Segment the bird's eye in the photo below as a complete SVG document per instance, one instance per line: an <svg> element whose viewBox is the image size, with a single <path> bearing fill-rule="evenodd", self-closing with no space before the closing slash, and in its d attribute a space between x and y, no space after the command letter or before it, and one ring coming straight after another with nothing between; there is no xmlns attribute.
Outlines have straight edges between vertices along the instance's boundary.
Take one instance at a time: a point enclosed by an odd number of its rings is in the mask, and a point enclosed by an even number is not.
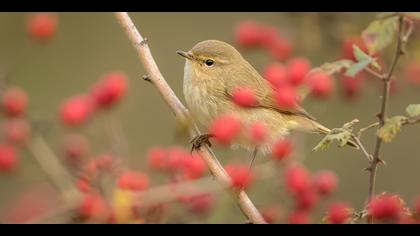
<svg viewBox="0 0 420 236"><path fill-rule="evenodd" d="M205 62L206 65L210 67L211 66L213 66L215 62L213 62L215 61L211 59L207 59Z"/></svg>

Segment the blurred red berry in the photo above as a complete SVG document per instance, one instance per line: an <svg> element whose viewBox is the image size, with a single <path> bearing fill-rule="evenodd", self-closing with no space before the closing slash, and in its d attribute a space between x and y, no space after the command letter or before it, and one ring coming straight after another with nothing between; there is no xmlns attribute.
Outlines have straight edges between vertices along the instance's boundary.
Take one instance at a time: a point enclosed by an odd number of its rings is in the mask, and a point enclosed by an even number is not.
<svg viewBox="0 0 420 236"><path fill-rule="evenodd" d="M420 84L420 61L411 61L413 62L409 62L409 63L405 68L405 75L409 81L415 84Z"/></svg>
<svg viewBox="0 0 420 236"><path fill-rule="evenodd" d="M288 79L290 83L296 86L299 85L303 84L306 76L310 70L311 68L311 64L308 59L304 58L295 58L291 60L290 60L288 64L287 65L287 69Z"/></svg>
<svg viewBox="0 0 420 236"><path fill-rule="evenodd" d="M293 108L297 106L298 105L299 97L297 90L293 87L288 85L283 85L285 86L281 86L276 92L275 96L276 102L279 107L289 108Z"/></svg>
<svg viewBox="0 0 420 236"><path fill-rule="evenodd" d="M296 208L300 210L303 210L308 211L313 209L319 201L319 196L317 192L314 188L308 188L304 190L297 193L294 197L295 202L296 204Z"/></svg>
<svg viewBox="0 0 420 236"><path fill-rule="evenodd" d="M58 18L56 14L52 13L37 13L28 17L27 26L27 30L29 34L30 37L38 42L42 43L46 43L47 42L52 38L53 38L57 30L58 24Z"/></svg>
<svg viewBox="0 0 420 236"><path fill-rule="evenodd" d="M72 164L76 164L80 162L82 158L86 156L88 154L89 150L89 144L87 140L84 136L77 134L70 134L65 137L64 148L64 152L65 156L70 163Z"/></svg>
<svg viewBox="0 0 420 236"><path fill-rule="evenodd" d="M281 216L281 211L280 207L276 206L273 206L267 207L261 210L261 213L265 221L270 224L274 224L274 223L278 222L278 221Z"/></svg>
<svg viewBox="0 0 420 236"><path fill-rule="evenodd" d="M188 202L188 207L189 211L197 215L205 215L209 213L213 208L215 201L215 196L211 193L206 193L195 196L193 196Z"/></svg>
<svg viewBox="0 0 420 236"><path fill-rule="evenodd" d="M328 171L321 171L317 173L316 172L313 178L314 184L315 187L320 194L325 196L330 194L334 191L336 190L338 183L338 179L334 172Z"/></svg>
<svg viewBox="0 0 420 236"><path fill-rule="evenodd" d="M120 176L118 180L118 186L122 189L134 191L143 191L147 189L149 185L149 181L148 176L143 173L139 172L131 172L127 171Z"/></svg>
<svg viewBox="0 0 420 236"><path fill-rule="evenodd" d="M261 35L261 39L260 39L262 46L269 47L280 37L281 37L279 30L276 27L272 26L265 25L261 25L260 27Z"/></svg>
<svg viewBox="0 0 420 236"><path fill-rule="evenodd" d="M85 195L81 203L79 210L79 212L82 217L89 218L98 218L103 219L108 218L109 212L107 205L105 201L100 195L92 194L88 194L86 195Z"/></svg>
<svg viewBox="0 0 420 236"><path fill-rule="evenodd" d="M309 85L311 92L312 95L319 98L325 98L329 97L332 93L334 89L334 81L331 76L323 72L315 72L309 76Z"/></svg>
<svg viewBox="0 0 420 236"><path fill-rule="evenodd" d="M176 146L171 148L168 151L168 166L170 170L175 171L182 171L184 166L185 161L187 158L191 158L191 157L190 153L183 148L181 147Z"/></svg>
<svg viewBox="0 0 420 236"><path fill-rule="evenodd" d="M261 25L256 22L252 21L244 21L246 22L241 22L236 28L235 36L235 40L238 45L249 48L252 47L260 46L262 37Z"/></svg>
<svg viewBox="0 0 420 236"><path fill-rule="evenodd" d="M278 37L274 40L273 40L269 46L269 50L273 58L276 60L282 61L288 58L291 54L293 49L292 50L292 45L290 41L286 39L279 37Z"/></svg>
<svg viewBox="0 0 420 236"><path fill-rule="evenodd" d="M350 36L346 38L345 38L343 42L342 49L343 54L343 58L348 59L355 61L356 61L353 52L354 51L353 46L354 45L358 46L360 49L366 53L368 53L367 47L365 45L361 37L357 36Z"/></svg>
<svg viewBox="0 0 420 236"><path fill-rule="evenodd" d="M337 203L333 203L329 206L327 214L328 222L332 224L343 224L347 223L351 216L352 212L352 210L347 203L341 202L335 202Z"/></svg>
<svg viewBox="0 0 420 236"><path fill-rule="evenodd" d="M251 141L256 144L260 144L264 142L266 140L267 136L267 128L265 124L265 123L257 121L249 125L249 130Z"/></svg>
<svg viewBox="0 0 420 236"><path fill-rule="evenodd" d="M343 76L342 79L342 84L345 97L350 98L354 98L360 93L362 86L363 79L363 75L364 74L360 73L354 77Z"/></svg>
<svg viewBox="0 0 420 236"><path fill-rule="evenodd" d="M272 150L272 154L275 160L282 160L289 156L291 153L293 149L292 143L287 139L280 139L273 145Z"/></svg>
<svg viewBox="0 0 420 236"><path fill-rule="evenodd" d="M78 179L76 183L77 188L82 192L85 193L89 192L91 189L90 183L85 179Z"/></svg>
<svg viewBox="0 0 420 236"><path fill-rule="evenodd" d="M7 120L5 124L5 135L8 142L15 144L26 144L30 137L31 132L31 128L29 124L26 120L20 119L13 119L11 120Z"/></svg>
<svg viewBox="0 0 420 236"><path fill-rule="evenodd" d="M232 115L224 115L215 119L212 123L209 128L209 133L213 135L216 141L224 145L229 145L233 140L238 135L241 130L242 126L240 119Z"/></svg>
<svg viewBox="0 0 420 236"><path fill-rule="evenodd" d="M125 74L121 72L111 72L104 76L104 78L96 83L93 87L92 91L92 95L95 101L96 105L103 108L107 108L119 102L126 93L128 88L128 80Z"/></svg>
<svg viewBox="0 0 420 236"><path fill-rule="evenodd" d="M155 147L150 149L147 155L149 164L152 168L159 170L167 170L168 166L168 159L167 154L168 154L167 150L164 149L159 147Z"/></svg>
<svg viewBox="0 0 420 236"><path fill-rule="evenodd" d="M11 87L4 91L4 93L2 97L2 104L3 110L5 114L6 115L10 117L15 117L23 115L26 112L27 108L28 101L27 96L25 91L17 87Z"/></svg>
<svg viewBox="0 0 420 236"><path fill-rule="evenodd" d="M63 123L69 126L73 127L81 125L87 121L91 116L93 112L93 105L91 100L88 96L82 95L78 95L70 98L64 101L61 106L60 111L61 119Z"/></svg>
<svg viewBox="0 0 420 236"><path fill-rule="evenodd" d="M287 70L285 66L279 63L272 63L265 67L265 68L263 72L263 77L268 81L269 81L274 88L278 88L284 85L288 81L288 77Z"/></svg>
<svg viewBox="0 0 420 236"><path fill-rule="evenodd" d="M18 154L17 154L15 149L13 146L6 144L0 144L0 171L4 172L8 172L12 171L17 168L18 162Z"/></svg>
<svg viewBox="0 0 420 236"><path fill-rule="evenodd" d="M207 165L206 164L200 155L197 154L193 154L192 156L185 158L183 166L184 168L184 173L186 178L191 180L192 179L196 179L202 177L205 173L207 169Z"/></svg>
<svg viewBox="0 0 420 236"><path fill-rule="evenodd" d="M237 87L232 93L232 98L235 103L236 104L241 107L253 107L257 105L258 103L258 101L254 90L250 88L242 87Z"/></svg>
<svg viewBox="0 0 420 236"><path fill-rule="evenodd" d="M399 216L403 209L403 206L401 198L397 195L383 194L385 195L380 195L373 198L368 207L368 212L374 219L381 220L394 220Z"/></svg>
<svg viewBox="0 0 420 236"><path fill-rule="evenodd" d="M307 190L311 187L311 179L310 174L304 167L300 166L291 166L286 170L285 177L285 183L286 189L290 192L294 194L298 194L303 192Z"/></svg>
<svg viewBox="0 0 420 236"><path fill-rule="evenodd" d="M239 189L245 189L249 187L252 183L254 179L253 175L249 167L250 166L240 165L235 165L231 164L225 166L226 171L231 178L232 180L232 186Z"/></svg>
<svg viewBox="0 0 420 236"><path fill-rule="evenodd" d="M96 159L97 166L100 170L105 171L111 170L115 163L116 157L110 154L104 154L100 156Z"/></svg>
<svg viewBox="0 0 420 236"><path fill-rule="evenodd" d="M288 219L288 223L291 224L309 224L310 222L309 214L305 211L297 211L289 214Z"/></svg>

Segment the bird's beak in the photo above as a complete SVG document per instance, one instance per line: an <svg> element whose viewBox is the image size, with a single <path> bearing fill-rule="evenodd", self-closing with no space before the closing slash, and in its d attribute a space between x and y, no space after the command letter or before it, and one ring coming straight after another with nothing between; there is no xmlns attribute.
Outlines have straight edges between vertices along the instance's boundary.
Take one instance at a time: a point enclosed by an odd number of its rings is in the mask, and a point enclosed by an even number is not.
<svg viewBox="0 0 420 236"><path fill-rule="evenodd" d="M193 60L193 55L191 53L178 50L177 52L176 50L176 53L187 59L192 60Z"/></svg>

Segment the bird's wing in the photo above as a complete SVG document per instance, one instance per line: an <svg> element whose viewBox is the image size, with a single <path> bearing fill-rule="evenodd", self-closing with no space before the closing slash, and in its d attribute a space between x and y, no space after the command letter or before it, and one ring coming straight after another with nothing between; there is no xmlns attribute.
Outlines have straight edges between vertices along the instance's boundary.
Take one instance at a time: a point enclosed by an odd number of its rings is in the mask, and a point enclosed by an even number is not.
<svg viewBox="0 0 420 236"><path fill-rule="evenodd" d="M276 102L274 96L274 91L272 87L267 80L263 79L257 71L250 65L247 62L243 67L238 70L233 78L229 78L226 82L226 95L230 100L235 89L243 87L253 89L257 98L258 102L257 108L261 108L272 109L279 112L283 114L303 116L311 120L317 120L298 105L292 108L286 107L280 107ZM246 80L242 79L244 78L249 78Z"/></svg>

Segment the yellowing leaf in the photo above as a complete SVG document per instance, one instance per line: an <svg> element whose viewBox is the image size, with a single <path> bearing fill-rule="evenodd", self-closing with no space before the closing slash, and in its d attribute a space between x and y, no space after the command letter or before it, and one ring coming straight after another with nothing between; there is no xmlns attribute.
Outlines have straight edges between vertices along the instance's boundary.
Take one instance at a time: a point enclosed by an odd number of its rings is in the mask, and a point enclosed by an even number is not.
<svg viewBox="0 0 420 236"><path fill-rule="evenodd" d="M344 60L339 60L334 62L326 63L325 63L319 67L319 69L326 73L331 75L335 73L340 72L341 70L349 68L354 63L352 60L342 59Z"/></svg>
<svg viewBox="0 0 420 236"><path fill-rule="evenodd" d="M133 192L125 190L117 189L116 189L114 193L113 200L113 209L114 207L116 221L119 223L128 223L134 220L133 210L134 204L134 196Z"/></svg>
<svg viewBox="0 0 420 236"><path fill-rule="evenodd" d="M420 116L420 104L411 104L407 106L406 111L407 115L410 117L415 117Z"/></svg>
<svg viewBox="0 0 420 236"><path fill-rule="evenodd" d="M324 150L328 148L333 141L338 141L339 143L338 147L342 147L345 146L350 139L351 137L351 133L350 131L343 128L338 128L334 129L328 134L323 138L317 146L313 148L313 151Z"/></svg>
<svg viewBox="0 0 420 236"><path fill-rule="evenodd" d="M377 136L383 140L385 142L391 142L396 135L400 130L403 123L407 118L403 116L394 116L394 117L387 119L383 127L379 128L377 132Z"/></svg>
<svg viewBox="0 0 420 236"><path fill-rule="evenodd" d="M395 36L397 30L398 20L398 16L394 16L386 18L373 21L362 33L362 38L369 51L370 55L380 51L389 45L393 40Z"/></svg>

